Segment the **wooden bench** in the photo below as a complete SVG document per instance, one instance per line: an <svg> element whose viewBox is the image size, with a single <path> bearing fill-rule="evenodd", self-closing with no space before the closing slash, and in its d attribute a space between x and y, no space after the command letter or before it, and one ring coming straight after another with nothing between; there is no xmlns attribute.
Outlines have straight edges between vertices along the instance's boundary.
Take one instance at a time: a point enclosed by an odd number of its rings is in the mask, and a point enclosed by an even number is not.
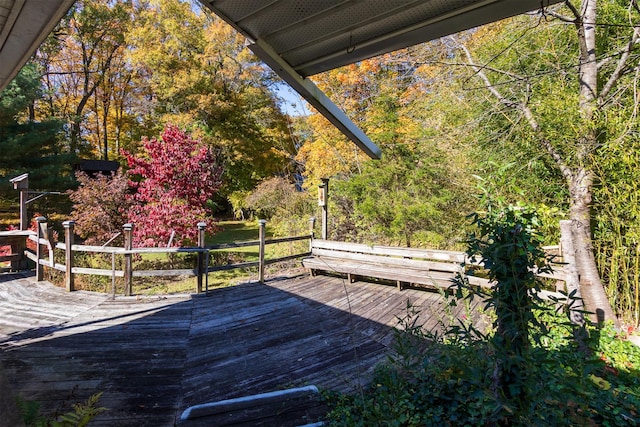
<svg viewBox="0 0 640 427"><path fill-rule="evenodd" d="M325 271L346 274L349 281L353 282L361 278L373 278L394 281L400 290L406 284L413 284L434 287L447 288L452 284L451 280L459 272L463 272L463 264L470 263L463 252L456 252L426 249L380 246L371 246L360 244L335 241L314 239L311 243L311 256L302 259L302 263L314 276L317 271ZM490 286L488 280L482 278L467 275L471 284L486 287Z"/></svg>

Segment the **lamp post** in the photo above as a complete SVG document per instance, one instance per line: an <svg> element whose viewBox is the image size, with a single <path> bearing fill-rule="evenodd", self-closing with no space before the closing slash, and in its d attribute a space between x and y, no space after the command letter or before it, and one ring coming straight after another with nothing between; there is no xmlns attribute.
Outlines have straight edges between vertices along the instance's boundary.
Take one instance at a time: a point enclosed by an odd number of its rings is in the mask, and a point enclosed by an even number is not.
<svg viewBox="0 0 640 427"><path fill-rule="evenodd" d="M27 230L29 227L30 223L27 212L27 205L36 200L47 195L61 195L61 192L37 191L29 191L29 179L28 181L29 174L25 173L10 180L14 188L20 191L20 231ZM29 199L29 196L34 194L38 195Z"/></svg>
<svg viewBox="0 0 640 427"><path fill-rule="evenodd" d="M26 173L9 180L13 184L13 188L20 191L20 230L27 230L29 227L29 223L27 214L27 210L28 186L29 186L28 179L29 174Z"/></svg>

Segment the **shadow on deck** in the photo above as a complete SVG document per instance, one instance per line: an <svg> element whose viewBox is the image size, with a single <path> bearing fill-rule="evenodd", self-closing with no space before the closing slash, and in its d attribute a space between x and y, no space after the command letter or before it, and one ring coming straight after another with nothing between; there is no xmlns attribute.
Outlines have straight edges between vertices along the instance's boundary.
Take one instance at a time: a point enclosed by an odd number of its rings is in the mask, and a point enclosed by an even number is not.
<svg viewBox="0 0 640 427"><path fill-rule="evenodd" d="M186 407L208 402L312 384L322 389L352 391L367 383L374 368L389 353L398 316L403 316L408 302L422 310L421 321L428 327L437 329L439 320L446 317L443 298L436 293L413 290L398 291L395 287L363 282L351 284L340 278L321 276L311 278L305 275L272 279L263 285L253 282L212 291L209 295L192 295L145 297L120 297L113 301L106 295L81 291L68 293L47 283L35 283L32 278L5 275L0 277L0 354L9 380L15 392L24 398L41 402L43 410L48 413L85 399L97 392L103 392L100 405L110 409L94 420L92 426L174 426Z"/></svg>

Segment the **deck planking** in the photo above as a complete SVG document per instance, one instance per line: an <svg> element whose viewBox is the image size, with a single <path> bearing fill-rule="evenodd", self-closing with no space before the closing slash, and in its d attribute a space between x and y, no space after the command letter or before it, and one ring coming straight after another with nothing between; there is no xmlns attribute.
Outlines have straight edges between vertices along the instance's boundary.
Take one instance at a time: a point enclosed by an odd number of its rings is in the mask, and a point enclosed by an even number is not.
<svg viewBox="0 0 640 427"><path fill-rule="evenodd" d="M438 293L409 289L399 291L393 286L362 282L352 283L338 277L302 275L269 279L265 285L254 282L213 290L209 294L150 297L121 297L111 300L108 295L81 291L69 293L46 282L36 283L31 277L0 276L0 354L12 388L24 398L41 402L43 410L49 412L87 398L95 392L104 392L99 404L110 409L94 420L93 426L174 426L184 409L192 405L310 384L326 389L353 391L367 383L374 368L389 353L397 318L404 316L408 302L422 311L422 322L438 327L439 319L445 318L443 297Z"/></svg>

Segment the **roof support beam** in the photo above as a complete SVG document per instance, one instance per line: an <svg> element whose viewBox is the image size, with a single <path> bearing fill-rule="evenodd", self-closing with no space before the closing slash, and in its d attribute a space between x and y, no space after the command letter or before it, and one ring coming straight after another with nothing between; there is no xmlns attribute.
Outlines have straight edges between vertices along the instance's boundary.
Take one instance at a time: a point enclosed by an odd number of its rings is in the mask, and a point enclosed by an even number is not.
<svg viewBox="0 0 640 427"><path fill-rule="evenodd" d="M75 0L18 0L7 2L12 6L5 23L0 23L0 90L4 89L29 59L47 36L55 27L73 4Z"/></svg>
<svg viewBox="0 0 640 427"><path fill-rule="evenodd" d="M268 65L297 92L370 157L374 159L380 159L381 155L381 151L346 115L340 108L336 105L311 81L302 77L288 64L267 44L258 40L248 46L260 59Z"/></svg>

